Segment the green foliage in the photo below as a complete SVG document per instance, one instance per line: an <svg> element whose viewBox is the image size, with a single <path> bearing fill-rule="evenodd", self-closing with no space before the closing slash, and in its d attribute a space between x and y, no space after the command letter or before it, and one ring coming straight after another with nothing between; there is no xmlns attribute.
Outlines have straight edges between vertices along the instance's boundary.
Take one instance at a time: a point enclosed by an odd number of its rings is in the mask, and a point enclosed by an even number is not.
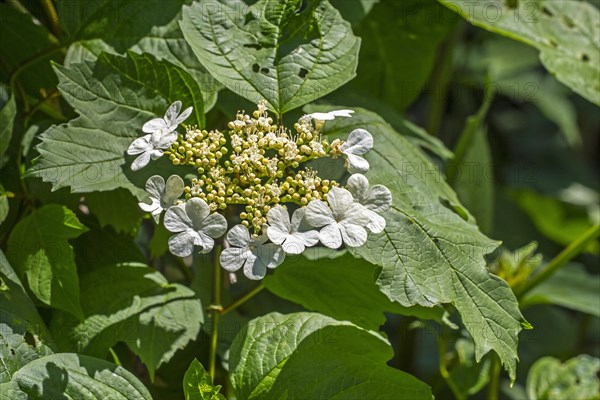
<svg viewBox="0 0 600 400"><path fill-rule="evenodd" d="M59 1L23 0L0 3L0 400L53 399L368 399L372 398L441 399L479 397L540 400L597 399L599 390L600 289L598 227L600 219L596 147L600 121L600 14L598 1L436 0L423 1L367 0L79 0ZM127 149L143 132L143 123L160 116L177 99L194 111L181 128L217 129L224 137L215 149L234 149L228 123L239 109L249 114L264 99L275 124L291 128L301 114L351 108L355 114L323 122L328 157L310 165L337 182L319 183L320 196L348 183L347 156L333 139L345 140L357 127L371 132L374 148L366 154L369 184L383 184L392 192L392 207L382 213L387 226L381 233L369 234L366 246L343 250L314 247L297 256L291 254L259 284L219 268L220 250L237 246L217 238L213 252L179 259L170 253L164 215L144 215L137 202L148 199L144 187L149 176L179 174L186 185L207 188L214 174L231 159L223 153L201 173L192 165L174 170L168 154L133 173ZM243 219L260 225L270 210L250 206L245 190L239 203L221 213L231 228ZM260 176L261 184L246 182L253 196L265 184L281 185L286 178ZM249 244L240 254L264 256L267 248ZM296 175L299 170L292 161L276 171ZM311 234L276 232L281 241ZM313 143L297 135L289 142L299 146ZM264 160L279 150L265 145ZM172 152L188 158L184 144ZM360 132L364 150L370 137ZM188 187L180 201L193 193Z"/></svg>
<svg viewBox="0 0 600 400"><path fill-rule="evenodd" d="M376 333L364 330L348 322L341 322L316 313L298 313L285 315L272 313L253 320L240 332L232 345L229 362L232 382L239 399L265 399L286 397L290 399L323 398L382 398L399 396L414 399L431 399L432 395L428 386L411 376L386 365L392 354L386 340Z"/></svg>
<svg viewBox="0 0 600 400"><path fill-rule="evenodd" d="M361 259L346 255L322 260L318 263L312 262L303 258L299 260L289 261L278 267L274 274L265 278L265 284L267 289L281 297L300 304L308 310L322 313L338 320L346 320L366 329L377 330L385 321L384 312L392 312L427 319L442 321L443 309L438 307L432 308L416 306L404 307L396 303L392 303L384 294L380 292L375 284L375 280L380 268ZM315 288L320 288L316 293Z"/></svg>
<svg viewBox="0 0 600 400"><path fill-rule="evenodd" d="M160 365L169 361L177 351L196 338L200 331L200 326L203 321L203 311L200 301L190 289L182 285L170 283L159 273L142 264L131 264L107 265L101 266L81 275L81 301L84 317L82 321L78 321L67 313L57 313L50 326L55 335L59 348L100 357L106 356L110 347L121 341L127 343L131 350L138 355L147 368L151 377ZM110 304L110 308L106 309L106 304Z"/></svg>
<svg viewBox="0 0 600 400"><path fill-rule="evenodd" d="M186 400L225 400L225 397L219 393L221 386L213 386L210 377L200 362L195 358L190 365L184 376L183 382L185 397Z"/></svg>
<svg viewBox="0 0 600 400"><path fill-rule="evenodd" d="M77 237L88 230L80 223L73 212L59 205L47 205L19 221L11 233L8 244L8 257L21 277L26 277L29 288L39 300L48 305L68 312L79 318L83 316L80 304L79 285L79 280L72 247L67 240Z"/></svg>
<svg viewBox="0 0 600 400"><path fill-rule="evenodd" d="M132 399L151 400L150 394L141 382L127 370L104 360L82 355L66 353L45 356L29 363L23 367L13 375L13 380L18 386L20 391L30 398L46 400L57 399L66 396L77 399L103 399L128 400Z"/></svg>
<svg viewBox="0 0 600 400"><path fill-rule="evenodd" d="M157 163L138 174L132 174L126 159L125 151L134 138L140 136L143 123L157 115L162 115L169 104L178 99L187 106L194 106L194 112L189 122L200 126L204 124L203 101L197 83L183 70L165 61L158 61L150 55L139 55L130 52L126 58L105 53L95 61L87 61L72 65L69 69L56 65L56 72L59 77L59 89L81 116L68 123L52 127L41 136L42 142L36 149L41 153L30 174L52 183L54 189L68 186L75 192L105 191L122 187L139 196L146 179L162 165Z"/></svg>
<svg viewBox="0 0 600 400"><path fill-rule="evenodd" d="M302 2L298 0L261 0L249 7L239 0L233 2L204 0L183 8L183 18L181 25L184 36L201 62L209 72L229 89L255 103L263 99L280 115L325 95L339 87L354 77L357 64L360 40L353 35L350 25L342 19L338 11L326 0L310 0L305 9L300 10Z"/></svg>
<svg viewBox="0 0 600 400"><path fill-rule="evenodd" d="M551 357L545 357L537 361L530 370L527 381L527 394L530 399L535 400L557 400L567 399L580 400L597 398L600 387L600 380L597 375L600 370L600 359L585 355L581 355L562 363L558 359Z"/></svg>
<svg viewBox="0 0 600 400"><path fill-rule="evenodd" d="M517 1L513 3L509 1L499 3L493 0L487 0L475 3L464 0L438 0L450 9L458 13L470 22L485 29L531 45L539 50L541 62L557 79L596 105L600 105L600 85L597 72L600 67L600 28L598 21L600 14L598 8L586 2L567 2L547 0L538 0L530 2Z"/></svg>
<svg viewBox="0 0 600 400"><path fill-rule="evenodd" d="M371 154L367 156L371 166L370 183L385 183L393 193L393 205L387 215L388 225L382 234L374 235L365 247L357 249L356 253L370 262L383 268L377 280L379 288L389 299L407 307L418 305L429 307L450 302L457 310L476 343L476 360L492 349L497 352L514 380L516 369L516 356L517 335L522 326L529 327L519 311L516 299L506 283L486 270L484 256L496 248L498 244L480 233L473 220L444 181L435 165L374 113L357 109L352 119L337 120L326 127L325 133L336 136L360 126L367 127L378 139ZM390 175L390 168L397 169L399 176Z"/></svg>

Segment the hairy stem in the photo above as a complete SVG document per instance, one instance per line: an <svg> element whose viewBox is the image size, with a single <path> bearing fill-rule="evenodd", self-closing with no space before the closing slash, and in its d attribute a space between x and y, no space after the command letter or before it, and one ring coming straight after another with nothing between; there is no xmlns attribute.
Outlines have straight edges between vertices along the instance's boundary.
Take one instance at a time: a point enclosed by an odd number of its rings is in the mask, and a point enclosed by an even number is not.
<svg viewBox="0 0 600 400"><path fill-rule="evenodd" d="M243 304L250 299L263 290L265 287L264 283L261 283L248 292L237 299L227 306L223 308L221 314L224 315Z"/></svg>
<svg viewBox="0 0 600 400"><path fill-rule="evenodd" d="M218 338L219 323L222 310L221 301L221 294L222 278L220 260L220 256L222 249L221 243L217 242L215 245L215 255L213 265L214 265L213 278L213 301L210 307L213 319L209 358L209 374L214 383L215 377Z"/></svg>
<svg viewBox="0 0 600 400"><path fill-rule="evenodd" d="M544 269L530 279L526 281L519 287L515 291L518 298L522 298L527 293L546 280L573 258L583 251L589 242L598 238L600 234L600 224L596 224L585 232L562 251L548 263Z"/></svg>

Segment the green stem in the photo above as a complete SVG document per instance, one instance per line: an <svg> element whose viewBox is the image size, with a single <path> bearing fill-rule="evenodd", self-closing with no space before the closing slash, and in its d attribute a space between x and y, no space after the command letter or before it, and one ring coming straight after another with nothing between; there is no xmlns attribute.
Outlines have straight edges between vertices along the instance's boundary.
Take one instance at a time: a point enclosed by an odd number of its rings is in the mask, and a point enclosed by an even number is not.
<svg viewBox="0 0 600 400"><path fill-rule="evenodd" d="M122 365L118 356L115 351L114 351L112 347L111 348L110 346L109 351L113 358L114 362L116 365L120 366Z"/></svg>
<svg viewBox="0 0 600 400"><path fill-rule="evenodd" d="M221 304L221 297L222 275L220 260L220 256L222 249L222 245L218 241L215 245L215 250L213 284L213 304L209 307L212 311L212 319L213 317L211 340L209 358L209 373L213 382L214 382L215 378L217 351L220 315L223 310Z"/></svg>
<svg viewBox="0 0 600 400"><path fill-rule="evenodd" d="M438 342L439 356L439 370L442 377L450 389L457 400L465 400L466 398L456 385L452 379L448 370L446 366L445 358L447 347L447 343L445 338L440 338Z"/></svg>
<svg viewBox="0 0 600 400"><path fill-rule="evenodd" d="M41 2L44 9L48 17L52 30L53 34L57 37L59 37L61 32L59 27L58 20L58 16L55 8L51 0L42 0Z"/></svg>
<svg viewBox="0 0 600 400"><path fill-rule="evenodd" d="M546 280L562 267L570 260L576 256L593 240L597 239L600 234L600 224L596 224L589 229L551 260L542 271L535 275L530 279L525 282L515 290L515 292L518 298L521 298L527 293Z"/></svg>
<svg viewBox="0 0 600 400"><path fill-rule="evenodd" d="M265 288L265 284L261 282L261 283L248 292L237 299L227 306L222 310L221 315L224 315L241 305L253 297Z"/></svg>
<svg viewBox="0 0 600 400"><path fill-rule="evenodd" d="M499 390L499 386L501 371L501 365L499 357L495 354L492 354L493 359L492 360L492 365L490 373L490 382L488 390L488 400L498 400Z"/></svg>

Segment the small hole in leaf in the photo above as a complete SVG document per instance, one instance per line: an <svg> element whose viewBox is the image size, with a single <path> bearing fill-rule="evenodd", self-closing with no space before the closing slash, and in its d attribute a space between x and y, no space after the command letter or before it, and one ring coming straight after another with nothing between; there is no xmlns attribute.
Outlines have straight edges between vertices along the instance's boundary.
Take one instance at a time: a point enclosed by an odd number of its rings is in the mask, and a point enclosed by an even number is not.
<svg viewBox="0 0 600 400"><path fill-rule="evenodd" d="M13 356L17 355L16 354L15 350L11 348L10 351Z"/></svg>
<svg viewBox="0 0 600 400"><path fill-rule="evenodd" d="M250 12L245 15L245 19L244 24L247 24L252 21L256 19L256 17Z"/></svg>
<svg viewBox="0 0 600 400"><path fill-rule="evenodd" d="M26 343L33 347L37 347L37 344L35 339L33 335L28 331L27 330L24 336L24 339Z"/></svg>
<svg viewBox="0 0 600 400"><path fill-rule="evenodd" d="M250 48L252 48L258 50L262 49L262 46L258 44L244 44L243 47Z"/></svg>
<svg viewBox="0 0 600 400"><path fill-rule="evenodd" d="M582 53L580 57L583 62L588 62L590 61L590 57L586 53Z"/></svg>
<svg viewBox="0 0 600 400"><path fill-rule="evenodd" d="M303 68L301 68L299 72L299 77L303 79L306 77L309 71L307 69Z"/></svg>
<svg viewBox="0 0 600 400"><path fill-rule="evenodd" d="M563 16L563 18L562 19L566 26L570 28L575 28L575 23L572 19L567 16Z"/></svg>
<svg viewBox="0 0 600 400"><path fill-rule="evenodd" d="M542 10L541 8L542 13L549 17L553 17L555 15L546 7L542 7Z"/></svg>
<svg viewBox="0 0 600 400"><path fill-rule="evenodd" d="M255 63L256 64L253 64L252 68L255 73L258 73L260 71L260 67L259 65Z"/></svg>
<svg viewBox="0 0 600 400"><path fill-rule="evenodd" d="M261 71L262 73L267 74L269 73L269 69L267 68L262 68Z"/></svg>
<svg viewBox="0 0 600 400"><path fill-rule="evenodd" d="M505 5L510 9L514 9L518 7L518 0L506 0Z"/></svg>

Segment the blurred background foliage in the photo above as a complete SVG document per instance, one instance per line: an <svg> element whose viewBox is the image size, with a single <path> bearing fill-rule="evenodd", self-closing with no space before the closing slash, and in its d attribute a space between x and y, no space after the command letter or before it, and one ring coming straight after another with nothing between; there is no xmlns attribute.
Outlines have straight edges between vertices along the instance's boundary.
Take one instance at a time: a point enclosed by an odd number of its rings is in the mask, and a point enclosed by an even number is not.
<svg viewBox="0 0 600 400"><path fill-rule="evenodd" d="M599 189L599 148L600 114L597 106L557 80L542 64L537 48L472 25L437 1L363 0L331 0L362 40L357 78L318 102L343 106L358 106L377 112L397 130L427 151L477 220L484 234L503 243L501 250L490 257L490 269L511 283L548 261L600 220ZM1 119L0 241L4 250L8 234L25 208L53 202L69 207L87 227L97 227L73 241L78 264L91 264L118 254L118 261L149 262L172 282L188 283L198 293L211 293L201 289L211 282L211 268L201 268L202 258L195 259L190 276L176 258L165 255L167 232L155 229L137 208L136 200L122 189L83 196L63 189L54 192L38 178L21 177L35 156L38 135L51 125L72 119L77 115L56 89L57 80L49 61L64 65L102 52L147 51L161 44L142 38L150 32L172 38L172 62L187 69L204 88L207 127L223 127L237 109L252 109L248 102L210 79L181 45L182 36L176 23L182 2L172 0L131 8L132 24L124 31L111 31L110 14L85 26L57 25L40 0L2 1L0 36L0 108L3 114L16 113L14 124ZM543 392L549 385L573 386L577 382L594 382L594 362L582 360L591 372L566 383L545 382L545 389L539 389L539 371L547 379L570 379L570 366L545 357L566 361L581 354L600 356L599 243L594 241L566 267L522 300L525 317L535 328L520 334L518 377L515 388L509 390L507 377L501 380L501 398L553 398ZM383 327L396 351L390 365L411 373L432 385L437 399L451 398L448 376L465 397L485 398L492 363L490 355L475 365L472 345L462 330L454 331L440 324L390 313ZM151 383L142 363L121 343L114 348L125 366L142 377L158 399L181 397L181 377L196 354L206 353L208 330L156 371L156 380ZM224 315L220 349L224 353L243 322L270 311L290 312L304 309L295 300L293 293L285 293L286 300L276 296L280 284L276 275L266 282L269 291L264 291L232 313ZM250 287L243 281L224 296L237 297ZM114 250L105 254L94 246L106 240ZM116 218L110 211L116 207L127 210ZM52 320L50 310L41 308L44 320ZM384 320L376 314L371 322L375 327ZM340 318L351 318L352 311L341 311ZM358 268L353 274L376 274ZM301 111L295 110L287 118L292 121ZM394 312L378 302L375 308ZM14 97L9 97L9 87L14 87ZM287 264L306 262L295 258ZM600 79L596 70L595 85Z"/></svg>

